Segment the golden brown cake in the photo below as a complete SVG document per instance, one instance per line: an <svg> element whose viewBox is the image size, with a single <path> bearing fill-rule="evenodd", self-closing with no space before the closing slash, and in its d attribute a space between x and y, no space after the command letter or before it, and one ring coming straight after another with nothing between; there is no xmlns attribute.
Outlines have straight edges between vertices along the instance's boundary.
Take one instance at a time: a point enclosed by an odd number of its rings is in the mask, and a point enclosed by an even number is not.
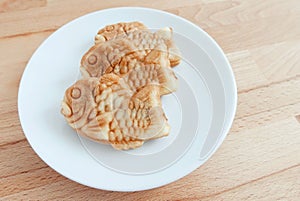
<svg viewBox="0 0 300 201"><path fill-rule="evenodd" d="M179 52L172 39L172 28L165 28L153 33L143 30L137 30L130 32L124 37L117 37L111 40L104 42L98 43L91 47L87 53L86 52L81 61L81 71L84 77L99 77L104 74L107 69L111 67L112 68L121 62L121 60L125 61L133 58L133 57L141 62L151 62L151 60L146 60L148 54L151 54L151 51L160 51L167 54L167 57L171 66L177 65L180 61Z"/></svg>
<svg viewBox="0 0 300 201"><path fill-rule="evenodd" d="M95 43L99 43L119 37L126 36L130 31L141 30L147 30L147 27L143 24L139 22L131 22L125 23L127 22L122 22L120 23L114 24L106 26L98 31L97 35L95 37Z"/></svg>
<svg viewBox="0 0 300 201"><path fill-rule="evenodd" d="M101 29L100 29L95 37L95 43L99 43L118 38L122 38L128 36L130 32L136 31L137 30L141 30L146 32L150 32L145 25L139 22L127 22L129 23L122 22L124 23L120 23L109 25ZM168 32L164 32L163 28L162 30L158 31L168 40L165 41L168 48L168 55L170 62L171 67L173 67L179 64L180 62L180 52L173 40L169 40L169 36L170 37ZM164 28L167 29L171 29L169 28ZM166 34L168 35L163 35Z"/></svg>
<svg viewBox="0 0 300 201"><path fill-rule="evenodd" d="M126 149L135 148L141 146L144 141L161 137L168 135L170 128L161 106L160 93L160 86L152 84L148 85L137 92L131 89L124 78L111 74L107 74L99 78L91 78L79 80L66 91L62 106L61 112L71 127L80 134L96 141L110 144L117 149Z"/></svg>
<svg viewBox="0 0 300 201"><path fill-rule="evenodd" d="M152 83L159 84L161 87L161 95L171 93L177 90L178 81L173 71L170 67L169 61L167 58L167 54L158 50L153 50L145 57L144 62L138 60L134 54L128 55L122 58L118 64L112 67L107 68L103 74L113 73L119 76L124 78L132 89L136 90L145 86ZM86 74L83 68L81 73ZM88 75L84 77L89 77Z"/></svg>
<svg viewBox="0 0 300 201"><path fill-rule="evenodd" d="M88 50L81 59L81 64L80 69L83 78L79 80L66 90L64 98L62 102L61 112L71 127L76 130L79 134L87 137L95 141L109 144L116 149L125 150L142 146L145 141L162 137L169 134L170 128L162 108L161 103L160 96L166 94L176 91L178 86L178 81L171 67L180 63L180 56L179 51L173 40L173 32L171 28L167 28L161 29L154 33L148 30L146 26L139 22L130 22L128 23L119 23L107 26L99 30L95 40L95 45Z"/></svg>

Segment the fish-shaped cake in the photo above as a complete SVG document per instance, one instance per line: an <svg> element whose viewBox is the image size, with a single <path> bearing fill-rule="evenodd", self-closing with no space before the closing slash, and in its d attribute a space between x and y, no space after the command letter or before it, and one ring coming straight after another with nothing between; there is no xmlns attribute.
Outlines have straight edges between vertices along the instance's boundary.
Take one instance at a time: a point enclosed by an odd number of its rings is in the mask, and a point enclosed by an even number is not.
<svg viewBox="0 0 300 201"><path fill-rule="evenodd" d="M137 92L131 89L125 79L113 74L107 74L99 78L88 78L79 80L73 85L66 90L61 111L70 126L80 134L96 141L110 144L116 149L123 149L123 150L140 147L144 141L161 137L168 135L170 128L161 106L160 93L160 86L152 84L146 86Z"/></svg>
<svg viewBox="0 0 300 201"><path fill-rule="evenodd" d="M87 53L84 54L81 61L81 72L84 77L100 77L105 73L107 69L112 68L117 65L122 61L120 60L126 61L130 59L134 58L140 62L147 63L153 63L154 61L150 60L149 57L146 59L149 54L153 51L165 53L167 54L167 57L171 66L177 65L180 61L179 52L177 47L173 48L174 44L172 37L172 28L166 28L158 31L154 33L148 31L142 30L136 30L128 32L126 36L116 37L112 39L105 42L98 43L89 49Z"/></svg>
<svg viewBox="0 0 300 201"><path fill-rule="evenodd" d="M163 28L153 33L143 24L139 22L115 23L99 30L95 38L95 45L88 50L81 59L81 64L80 69L83 78L79 80L66 90L62 103L61 111L70 126L74 129L81 135L85 136L95 141L110 144L114 149L125 150L142 146L145 141L162 137L168 135L171 130L161 104L160 96L166 94L176 91L178 85L178 81L171 67L180 63L180 53L173 40L173 32L171 28Z"/></svg>
<svg viewBox="0 0 300 201"><path fill-rule="evenodd" d="M147 27L143 24L139 22L131 22L125 23L127 22L120 22L122 23L118 23L106 26L98 31L97 35L95 37L95 43L99 43L119 37L126 36L129 32L137 30L147 30Z"/></svg>
<svg viewBox="0 0 300 201"><path fill-rule="evenodd" d="M173 92L177 90L178 85L178 81L172 69L170 68L168 59L167 58L167 54L158 50L153 50L145 57L145 61L149 60L149 62L142 62L136 59L133 54L126 56L128 57L123 57L119 63L113 67L109 67L103 74L113 73L119 76L124 78L132 89L136 90L145 86L149 84L153 83L157 84L161 86L161 95L168 94ZM83 77L89 77L88 75Z"/></svg>
<svg viewBox="0 0 300 201"><path fill-rule="evenodd" d="M145 25L140 22L124 22L120 23L109 25L99 30L96 36L95 37L95 43L100 43L117 38L121 38L129 35L129 33L138 30L142 30L145 32L150 32ZM174 41L167 39L166 41L168 49L169 55L170 64L172 67L178 65L180 62L180 54L179 50L174 42ZM173 30L169 28L165 28L166 29L170 29L171 31ZM164 35L163 30L160 30ZM168 35L167 38L169 37Z"/></svg>

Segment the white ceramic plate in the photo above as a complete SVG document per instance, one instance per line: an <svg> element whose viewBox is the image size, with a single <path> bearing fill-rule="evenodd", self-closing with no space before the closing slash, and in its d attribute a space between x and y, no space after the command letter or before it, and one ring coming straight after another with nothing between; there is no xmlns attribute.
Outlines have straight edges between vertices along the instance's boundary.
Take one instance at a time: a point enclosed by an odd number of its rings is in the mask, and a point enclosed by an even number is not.
<svg viewBox="0 0 300 201"><path fill-rule="evenodd" d="M225 138L234 118L237 100L237 94L235 80L230 65L221 49L211 37L201 29L187 20L166 12L151 9L124 7L104 10L85 15L63 26L49 37L37 50L33 55L26 68L20 84L18 102L20 120L25 134L33 149L48 165L61 174L72 180L91 187L108 190L121 191L135 191L155 188L172 182L188 174L203 164L217 149ZM138 21L142 22L151 29L157 29L168 26L173 28L175 41L182 53L182 63L173 69L179 79L179 88L177 92L162 98L164 108L172 129L168 137L148 142L141 148L128 151L115 151L110 146L98 144L79 136L68 126L60 112L60 104L66 88L77 80L79 72L79 63L82 56L93 43L94 36L99 28L106 25L126 21Z"/></svg>

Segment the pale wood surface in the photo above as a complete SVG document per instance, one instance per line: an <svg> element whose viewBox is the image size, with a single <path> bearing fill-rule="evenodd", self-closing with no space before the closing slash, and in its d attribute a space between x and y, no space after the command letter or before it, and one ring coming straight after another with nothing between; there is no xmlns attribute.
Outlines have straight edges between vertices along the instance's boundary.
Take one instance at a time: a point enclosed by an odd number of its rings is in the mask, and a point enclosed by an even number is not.
<svg viewBox="0 0 300 201"><path fill-rule="evenodd" d="M185 1L179 0L144 1L134 0L99 1L71 0L0 0L0 111L0 200L192 200L299 200L300 196L300 0L189 0ZM189 175L169 185L148 191L129 193L110 192L88 188L64 178L46 165L33 151L25 138L20 125L17 112L17 94L20 79L27 62L36 48L52 33L61 26L71 20L89 12L115 6L143 6L165 10L191 20L213 36L224 50L232 65L237 81L239 96L237 114L231 130L224 143L214 156L204 165Z"/></svg>

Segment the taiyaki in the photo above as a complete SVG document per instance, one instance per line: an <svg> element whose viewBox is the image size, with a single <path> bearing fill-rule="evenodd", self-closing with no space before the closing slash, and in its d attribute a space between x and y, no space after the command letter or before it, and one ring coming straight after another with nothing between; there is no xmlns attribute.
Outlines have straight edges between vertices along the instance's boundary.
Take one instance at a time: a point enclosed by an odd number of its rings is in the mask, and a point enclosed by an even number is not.
<svg viewBox="0 0 300 201"><path fill-rule="evenodd" d="M95 37L95 43L99 43L103 42L117 38L125 37L127 35L131 32L138 30L142 30L146 32L150 32L145 25L139 22L127 22L129 23L122 22L124 23L120 23L109 25L99 30L96 36ZM173 67L179 64L180 62L180 54L179 50L174 42L174 41L168 39L169 36L166 36L167 41L166 39L169 54L169 58L171 66Z"/></svg>
<svg viewBox="0 0 300 201"><path fill-rule="evenodd" d="M129 32L126 37L117 37L111 40L105 42L97 43L84 54L81 61L81 71L84 77L88 76L91 77L99 77L104 74L107 69L115 66L120 63L122 59L125 60L129 59L128 55L131 55L130 59L135 58L141 62L154 62L150 60L146 60L147 55L151 53L153 50L167 53L169 61L171 66L178 64L180 61L180 59L177 47L173 48L174 47L170 44L174 44L172 37L172 28L166 28L158 31L154 33L147 31L141 30L137 30ZM177 54L173 53L177 51Z"/></svg>
<svg viewBox="0 0 300 201"><path fill-rule="evenodd" d="M145 61L149 60L149 62L142 62L136 59L133 54L128 55L122 58L118 64L113 67L108 67L103 74L112 73L124 78L132 89L132 90L136 90L145 86L152 83L159 84L161 87L161 95L171 93L177 90L178 82L177 78L174 73L169 64L169 60L167 58L167 54L158 50L153 50L145 57ZM88 75L83 77L89 77Z"/></svg>
<svg viewBox="0 0 300 201"><path fill-rule="evenodd" d="M122 22L120 23L114 24L106 26L98 31L97 35L95 37L95 43L99 43L116 38L117 37L123 37L127 35L130 31L141 30L147 30L147 27L143 24L139 22L133 22L125 23L127 22Z"/></svg>
<svg viewBox="0 0 300 201"><path fill-rule="evenodd" d="M62 104L61 112L71 127L80 134L96 141L110 144L116 149L125 149L136 148L142 146L144 141L161 137L168 135L170 128L161 106L160 93L160 86L152 84L146 86L137 92L131 89L125 79L111 73L103 75L101 78L88 78L79 80L73 85L67 89Z"/></svg>

